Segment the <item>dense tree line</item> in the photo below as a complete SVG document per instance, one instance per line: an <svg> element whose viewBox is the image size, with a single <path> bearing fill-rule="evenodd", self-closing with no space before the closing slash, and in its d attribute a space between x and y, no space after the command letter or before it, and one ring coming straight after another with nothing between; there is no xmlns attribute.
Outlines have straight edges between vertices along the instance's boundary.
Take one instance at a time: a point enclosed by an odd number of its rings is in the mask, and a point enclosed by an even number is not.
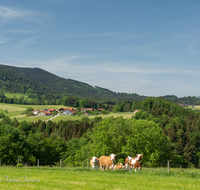
<svg viewBox="0 0 200 190"><path fill-rule="evenodd" d="M161 98L147 98L145 101L135 103L135 109L141 109L141 111L135 114L135 119L142 119L150 121L153 121L158 124L163 131L165 135L167 135L171 140L174 153L176 153L181 158L183 163L186 161L195 165L200 165L200 113L194 111L188 110L175 104L170 101L167 101Z"/></svg>
<svg viewBox="0 0 200 190"><path fill-rule="evenodd" d="M24 121L19 123L16 119L12 120L8 117L4 116L0 125L0 158L2 163L9 164L16 164L18 158L20 158L23 163L35 163L38 158L42 163L53 162L57 162L61 158L66 158L66 154L68 149L70 148L67 142L74 138L79 139L88 129L92 128L95 123L100 121L102 119L98 117L92 120L87 119L89 118L84 118L80 121L62 121L62 120L57 123L49 121L47 122L40 120L36 122L28 122Z"/></svg>

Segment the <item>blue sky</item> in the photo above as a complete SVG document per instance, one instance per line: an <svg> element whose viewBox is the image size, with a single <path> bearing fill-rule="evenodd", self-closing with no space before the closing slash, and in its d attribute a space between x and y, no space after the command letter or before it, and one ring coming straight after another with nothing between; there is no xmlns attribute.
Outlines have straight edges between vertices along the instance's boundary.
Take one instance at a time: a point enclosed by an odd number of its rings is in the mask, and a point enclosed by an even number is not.
<svg viewBox="0 0 200 190"><path fill-rule="evenodd" d="M117 92L136 93L140 95L152 96L175 95L179 97L188 96L200 96L199 82L200 76L200 0L195 0L191 1L185 0L170 0L166 1L156 0L70 0L36 0L32 1L22 0L0 0L0 64L22 67L39 67L64 78L68 78L87 83L93 86L99 86Z"/></svg>

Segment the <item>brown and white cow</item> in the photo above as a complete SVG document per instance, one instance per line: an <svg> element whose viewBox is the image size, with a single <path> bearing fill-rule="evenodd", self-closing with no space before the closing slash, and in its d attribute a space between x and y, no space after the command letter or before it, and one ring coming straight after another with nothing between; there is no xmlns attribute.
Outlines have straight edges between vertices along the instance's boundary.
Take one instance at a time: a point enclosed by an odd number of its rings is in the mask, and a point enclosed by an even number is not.
<svg viewBox="0 0 200 190"><path fill-rule="evenodd" d="M109 168L114 170L113 171L116 169L117 170L125 169L125 167L122 163L118 163L120 164L114 165L114 168L112 164Z"/></svg>
<svg viewBox="0 0 200 190"><path fill-rule="evenodd" d="M128 167L125 169L130 168L130 173L133 167L135 169L135 173L138 169L142 169L142 161L143 155L141 154L137 154L136 153L135 158L127 157L125 161L125 164L129 163L128 164ZM126 162L127 159L127 163Z"/></svg>
<svg viewBox="0 0 200 190"><path fill-rule="evenodd" d="M129 156L125 159L125 170L129 169L129 160L133 158Z"/></svg>
<svg viewBox="0 0 200 190"><path fill-rule="evenodd" d="M93 171L94 169L98 170L99 162L99 158L94 156L95 157L90 158L90 166L91 164Z"/></svg>
<svg viewBox="0 0 200 190"><path fill-rule="evenodd" d="M101 170L104 170L106 167L107 171L109 168L113 170L114 167L114 163L116 155L114 154L112 154L108 156L102 156L99 158L99 162Z"/></svg>

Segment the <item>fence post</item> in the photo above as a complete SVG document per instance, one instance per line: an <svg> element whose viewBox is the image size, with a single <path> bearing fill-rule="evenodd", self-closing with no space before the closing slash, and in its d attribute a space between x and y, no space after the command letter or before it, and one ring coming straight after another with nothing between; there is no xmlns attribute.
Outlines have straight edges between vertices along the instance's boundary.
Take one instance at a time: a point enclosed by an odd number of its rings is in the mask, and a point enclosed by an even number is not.
<svg viewBox="0 0 200 190"><path fill-rule="evenodd" d="M1 165L1 158L0 160L0 167Z"/></svg>
<svg viewBox="0 0 200 190"><path fill-rule="evenodd" d="M39 158L37 161L37 165L39 168Z"/></svg>
<svg viewBox="0 0 200 190"><path fill-rule="evenodd" d="M18 165L20 160L18 157Z"/></svg>
<svg viewBox="0 0 200 190"><path fill-rule="evenodd" d="M87 168L89 171L89 157L87 157Z"/></svg>
<svg viewBox="0 0 200 190"><path fill-rule="evenodd" d="M62 168L62 157L60 160L60 168Z"/></svg>
<svg viewBox="0 0 200 190"><path fill-rule="evenodd" d="M180 173L181 171L181 164L180 166Z"/></svg>
<svg viewBox="0 0 200 190"><path fill-rule="evenodd" d="M167 161L168 169L168 174L170 170L169 164L169 161Z"/></svg>
<svg viewBox="0 0 200 190"><path fill-rule="evenodd" d="M83 159L83 168L85 171L85 164Z"/></svg>

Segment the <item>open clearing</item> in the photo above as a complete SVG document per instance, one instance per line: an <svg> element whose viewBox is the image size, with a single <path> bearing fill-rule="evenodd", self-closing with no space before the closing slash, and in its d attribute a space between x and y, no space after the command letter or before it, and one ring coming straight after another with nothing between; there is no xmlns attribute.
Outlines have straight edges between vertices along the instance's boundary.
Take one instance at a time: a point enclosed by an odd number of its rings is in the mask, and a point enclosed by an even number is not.
<svg viewBox="0 0 200 190"><path fill-rule="evenodd" d="M84 170L81 168L76 168L70 167L59 169L61 168L52 168L48 167L32 168L31 167L23 168L6 167L0 166L0 189L13 189L17 190L38 189L46 190L53 189L64 189L62 190L71 189L111 189L115 190L136 189L171 189L200 189L200 174L199 170L195 169L186 169L182 172L178 169L171 169L171 173L167 173L167 169L155 169L145 168L141 171L137 172L115 171L102 171ZM26 176L26 180L30 180L25 182L25 175ZM7 178L4 176L8 176Z"/></svg>
<svg viewBox="0 0 200 190"><path fill-rule="evenodd" d="M16 118L19 122L24 121L36 121L40 120L45 121L51 118L51 116L33 116L29 117L25 115L24 111L29 107L31 107L34 109L45 110L43 109L50 108L58 109L64 107L66 107L67 106L59 105L28 105L12 104L0 103L0 112L2 112L7 116L8 116L12 119ZM121 116L124 118L130 118L135 115L134 114L134 113L123 112L121 113L112 113L104 115L99 114L101 115L87 116L92 119L97 116L100 117L116 117L114 118ZM84 117L86 116L83 115L79 116L59 116L51 120L56 122L60 120L66 121L64 120L80 120ZM8 113L5 112L6 109Z"/></svg>

